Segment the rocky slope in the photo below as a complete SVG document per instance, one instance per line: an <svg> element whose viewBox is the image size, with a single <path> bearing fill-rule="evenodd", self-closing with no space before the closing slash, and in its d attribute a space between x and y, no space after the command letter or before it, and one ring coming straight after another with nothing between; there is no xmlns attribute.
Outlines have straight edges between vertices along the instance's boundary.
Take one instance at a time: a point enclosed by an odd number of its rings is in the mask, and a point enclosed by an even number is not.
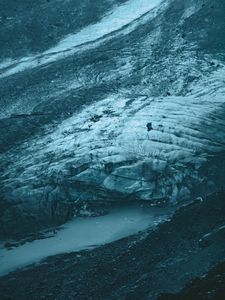
<svg viewBox="0 0 225 300"><path fill-rule="evenodd" d="M223 299L225 292L225 288L224 284L225 280L225 262L219 264L211 270L201 278L194 279L180 292L175 295L169 294L160 295L159 300L183 300L196 299L201 300L205 299L218 300Z"/></svg>
<svg viewBox="0 0 225 300"><path fill-rule="evenodd" d="M18 271L0 279L0 291L2 300L11 299L46 299L50 300L85 299L124 299L134 300L138 299L155 300L159 297L162 299L169 300L169 293L177 293L189 282L206 274L212 267L225 259L225 221L224 216L225 212L224 191L209 196L203 201L197 201L179 209L169 221L161 224L154 230L150 230L128 238L106 245L94 250L56 256L42 262L42 264ZM209 299L200 297L201 287L197 286L188 300ZM211 287L219 293L221 284L212 283ZM177 299L187 299L179 296ZM221 300L224 298L211 298ZM219 268L218 274L222 274Z"/></svg>
<svg viewBox="0 0 225 300"><path fill-rule="evenodd" d="M216 191L224 185L225 161L225 125L224 121L225 85L225 71L223 26L225 22L225 2L213 0L183 1L179 0L155 1L155 7L144 0L140 9L135 0L125 1L102 1L95 13L89 17L92 2L77 5L77 1L57 2L56 6L50 1L40 1L39 6L34 5L31 10L26 10L25 3L17 5L16 11L8 9L2 18L3 25L0 34L4 36L17 28L21 34L19 40L13 36L5 43L2 59L0 81L1 87L0 92L1 106L0 135L1 163L0 236L7 236L32 231L67 220L83 202L99 204L117 200L122 201L137 199L151 201L155 204L173 204ZM56 20L61 23L53 25L53 38L47 41L45 31ZM38 33L34 38L30 37L31 29L33 20ZM38 15L43 11L49 16L43 24ZM119 22L117 16L122 17L125 13L129 22ZM57 5L63 5L62 17L58 17ZM70 8L75 7L80 12L74 21L73 14L78 14ZM18 47L20 39L23 46Z"/></svg>

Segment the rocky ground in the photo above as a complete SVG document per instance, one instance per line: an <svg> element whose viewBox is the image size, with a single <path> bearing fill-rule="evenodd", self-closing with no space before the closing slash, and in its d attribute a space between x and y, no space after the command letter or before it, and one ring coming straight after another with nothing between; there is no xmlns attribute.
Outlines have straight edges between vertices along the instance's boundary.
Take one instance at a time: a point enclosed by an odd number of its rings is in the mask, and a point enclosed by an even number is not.
<svg viewBox="0 0 225 300"><path fill-rule="evenodd" d="M24 270L15 272L5 277L1 277L0 285L1 299L107 299L157 299L160 295L161 299L187 299L185 298L174 298L167 294L178 292L186 283L202 276L217 264L225 259L225 221L224 216L225 210L224 191L207 197L203 202L199 200L179 209L170 220L162 224L154 231L148 231L98 248L94 250L68 254L53 257L46 260L41 264ZM189 286L188 295L193 295L189 299L223 299L221 298L198 298L199 293L204 289L204 283L196 280ZM223 273L219 267L204 278L203 282L217 272ZM214 284L212 280L211 287L221 293L221 284ZM220 282L216 276L215 282ZM185 289L182 293L187 293Z"/></svg>
<svg viewBox="0 0 225 300"><path fill-rule="evenodd" d="M205 275L201 278L195 279L188 284L181 292L176 295L166 294L160 296L158 300L187 300L191 299L206 300L206 299L219 300L223 299L225 294L225 284L224 286L225 278L225 262L219 264Z"/></svg>
<svg viewBox="0 0 225 300"><path fill-rule="evenodd" d="M224 36L225 18L225 2L216 0L110 0L86 1L68 0L8 1L2 0L0 4L0 221L0 239L36 237L39 232L64 223L74 216L79 216L85 207L90 214L103 214L114 202L143 201L162 207L172 206L178 209L170 221L164 223L155 230L124 239L91 251L84 251L50 258L42 264L27 270L19 271L0 279L1 298L8 299L154 299L158 297L181 297L191 292L200 297L196 290L202 287L204 296L207 277L217 286L214 280L224 258L224 192L217 192L223 190L225 174L225 40ZM179 291L196 276L200 285L190 284L176 296ZM180 203L188 203L197 197L199 201L179 209ZM202 278L212 268L208 276Z"/></svg>

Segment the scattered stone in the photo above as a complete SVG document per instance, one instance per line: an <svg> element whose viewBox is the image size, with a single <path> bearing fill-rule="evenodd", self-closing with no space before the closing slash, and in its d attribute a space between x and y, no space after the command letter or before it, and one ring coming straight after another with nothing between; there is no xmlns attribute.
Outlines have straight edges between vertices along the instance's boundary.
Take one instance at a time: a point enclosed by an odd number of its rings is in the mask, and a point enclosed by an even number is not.
<svg viewBox="0 0 225 300"><path fill-rule="evenodd" d="M149 133L152 129L153 131L152 123L150 121L148 124L147 122L146 128L147 126L147 130Z"/></svg>

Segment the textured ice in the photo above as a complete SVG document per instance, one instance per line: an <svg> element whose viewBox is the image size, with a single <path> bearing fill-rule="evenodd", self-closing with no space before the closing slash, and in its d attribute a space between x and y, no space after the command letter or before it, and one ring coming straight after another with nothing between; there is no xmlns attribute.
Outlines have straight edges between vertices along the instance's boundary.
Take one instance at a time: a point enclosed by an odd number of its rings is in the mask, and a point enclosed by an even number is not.
<svg viewBox="0 0 225 300"><path fill-rule="evenodd" d="M186 201L218 190L223 185L225 159L224 155L225 139L224 114L225 100L225 73L223 56L210 51L201 50L202 42L209 29L207 23L201 39L197 38L200 31L193 32L192 18L201 18L204 10L201 2L190 1L171 9L178 1L163 1L157 8L135 20L129 20L129 25L109 34L100 30L100 24L115 18L113 13L103 17L102 21L84 29L83 33L95 28L94 34L106 34L102 40L77 46L81 52L77 53L72 50L50 53L39 58L40 65L54 58L57 62L35 70L29 69L23 73L4 79L2 114L8 118L2 121L2 148L9 150L2 155L2 184L1 193L4 199L9 205L3 216L3 225L8 229L8 215L21 226L18 230L26 230L31 217L35 225L47 222L47 226L55 222L61 223L68 219L73 212L71 205L76 207L77 203L87 202L91 205L101 206L102 202L119 201L130 199L141 199L151 201L155 204L169 203L175 204L179 201ZM66 48L75 43L78 32L65 38L59 45ZM61 61L59 56L72 54L72 57ZM147 123L152 123L152 130L147 130ZM214 30L219 30L217 24L212 23ZM4 71L16 71L7 66ZM21 219L13 218L16 214L21 214ZM37 58L31 58L33 64ZM18 115L9 117L13 113ZM88 34L83 36L86 40ZM84 42L80 36L79 41ZM9 138L9 143L4 142Z"/></svg>
<svg viewBox="0 0 225 300"><path fill-rule="evenodd" d="M35 182L44 171L47 178L58 177L64 181L68 176L71 181L92 182L106 189L129 194L134 193L143 199L154 201L166 198L172 202L188 198L191 192L205 180L200 170L214 155L224 150L225 132L223 121L223 114L218 114L225 101L225 90L223 85L225 69L221 68L213 73L207 81L203 80L193 87L192 93L188 96L174 96L147 98L141 94L134 99L122 94L112 95L105 99L87 107L61 123L53 133L38 139L21 155L20 160L11 165L9 171L13 176L5 183L11 188L19 182ZM152 123L153 129L148 133L146 126L148 122ZM12 190L12 193L20 197L21 190ZM20 175L17 170L24 169ZM212 188L216 183L211 182Z"/></svg>

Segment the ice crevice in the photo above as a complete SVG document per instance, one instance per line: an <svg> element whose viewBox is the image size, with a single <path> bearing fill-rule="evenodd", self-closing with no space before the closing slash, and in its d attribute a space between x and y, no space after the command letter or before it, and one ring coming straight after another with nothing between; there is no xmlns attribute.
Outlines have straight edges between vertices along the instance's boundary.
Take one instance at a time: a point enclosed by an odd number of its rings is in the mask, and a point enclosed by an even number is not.
<svg viewBox="0 0 225 300"><path fill-rule="evenodd" d="M29 147L24 149L19 161L14 161L5 173L5 186L10 197L21 198L30 185L43 186L51 186L53 179L59 182L59 189L63 189L64 184L68 189L68 197L73 200L79 196L72 182L90 183L105 190L131 195L136 195L141 199L155 202L164 201L171 203L187 199L192 195L201 195L215 189L220 185L220 179L216 176L224 157L219 154L224 153L225 129L223 124L225 96L222 83L215 93L209 95L206 90L203 96L199 96L198 92L205 83L200 81L191 94L187 96L150 97L143 107L143 96L132 98L123 94L114 94L81 110L64 121L51 133L32 142ZM221 67L220 71L212 74L212 86L215 77L223 78L222 73L225 77L225 69ZM83 200L90 200L90 194L79 190L79 195ZM28 199L35 198L38 192L38 188L29 191ZM151 121L153 129L148 132L146 125ZM92 198L98 200L99 194L93 191ZM210 166L206 176L205 168ZM207 90L211 90L211 85L207 85ZM7 171L12 175L7 179ZM132 99L132 106L127 105ZM45 179L40 177L45 173Z"/></svg>

